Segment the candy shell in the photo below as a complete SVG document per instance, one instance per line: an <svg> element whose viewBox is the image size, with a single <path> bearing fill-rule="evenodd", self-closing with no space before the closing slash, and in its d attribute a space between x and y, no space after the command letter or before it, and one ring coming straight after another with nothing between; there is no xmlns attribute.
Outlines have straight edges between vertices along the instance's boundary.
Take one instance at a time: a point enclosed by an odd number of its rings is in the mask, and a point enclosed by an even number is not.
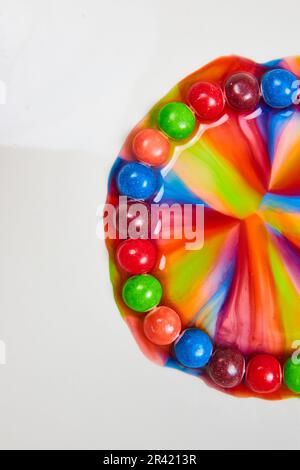
<svg viewBox="0 0 300 470"><path fill-rule="evenodd" d="M160 110L158 118L158 123L161 130L170 137L175 140L180 140L185 139L191 135L194 130L195 126L195 117L193 113L188 106L181 102L172 102L167 104Z"/></svg>
<svg viewBox="0 0 300 470"><path fill-rule="evenodd" d="M248 364L246 372L246 382L249 388L256 393L264 394L265 393L272 393L276 391L280 388L282 381L282 373L281 366L278 360L273 356L266 354L261 354L252 358Z"/></svg>
<svg viewBox="0 0 300 470"><path fill-rule="evenodd" d="M200 118L207 120L213 120L218 119L222 115L224 108L224 99L223 92L220 86L212 83L206 82L198 82L191 87L188 93L187 100L191 107Z"/></svg>
<svg viewBox="0 0 300 470"><path fill-rule="evenodd" d="M238 386L242 381L244 376L245 370L245 360L242 354L238 351L234 349L226 349L224 350L217 350L214 354L208 366L208 372L210 377L215 384L223 388L232 388Z"/></svg>
<svg viewBox="0 0 300 470"><path fill-rule="evenodd" d="M262 81L262 92L265 102L270 106L274 108L285 108L290 106L294 103L297 98L298 94L299 86L296 76L288 70L280 69L275 69L268 72L263 76Z"/></svg>
<svg viewBox="0 0 300 470"><path fill-rule="evenodd" d="M128 239L121 243L118 247L116 255L119 266L126 271L131 274L144 274L152 270L155 264L156 260L157 253L155 245L150 240L136 239L137 240Z"/></svg>
<svg viewBox="0 0 300 470"><path fill-rule="evenodd" d="M236 73L228 78L225 85L225 91L228 104L233 108L240 111L250 111L255 109L259 102L260 98L260 89L259 84L255 76L249 73Z"/></svg>
<svg viewBox="0 0 300 470"><path fill-rule="evenodd" d="M142 238L146 239L149 238L150 231L151 225L151 211L149 205L145 203L140 201L136 201L128 200L126 204L121 204L117 207L116 214L116 222L115 227L118 233L120 238L124 239L131 238L136 238L134 239Z"/></svg>
<svg viewBox="0 0 300 470"><path fill-rule="evenodd" d="M138 312L146 312L150 310L158 305L161 299L162 295L162 288L160 282L154 277L148 274L144 274L135 276L129 278L124 285L122 293L124 301L129 308Z"/></svg>
<svg viewBox="0 0 300 470"><path fill-rule="evenodd" d="M174 348L174 352L175 356L179 363L186 367L191 368L200 368L205 366L208 362L212 354L213 346L211 341L208 335L204 332L199 329L195 328L191 328L184 331L180 336L175 343Z"/></svg>
<svg viewBox="0 0 300 470"><path fill-rule="evenodd" d="M284 370L284 381L287 387L293 392L297 394L300 394L300 364L294 363L292 359L287 359L289 360L285 363Z"/></svg>
<svg viewBox="0 0 300 470"><path fill-rule="evenodd" d="M133 150L136 156L139 161L152 166L159 166L164 164L168 158L170 153L170 144L166 137L162 133L155 129L147 128L140 131L135 137L133 141Z"/></svg>
<svg viewBox="0 0 300 470"><path fill-rule="evenodd" d="M148 313L144 320L144 332L147 338L153 343L159 345L168 345L174 342L179 335L181 330L181 320L179 316L172 308L161 306Z"/></svg>
<svg viewBox="0 0 300 470"><path fill-rule="evenodd" d="M149 167L140 163L136 162L132 162L124 165L119 172L117 176L117 185L119 190L121 194L130 198L138 200L146 200L152 197L156 191L158 186L158 179L156 173Z"/></svg>

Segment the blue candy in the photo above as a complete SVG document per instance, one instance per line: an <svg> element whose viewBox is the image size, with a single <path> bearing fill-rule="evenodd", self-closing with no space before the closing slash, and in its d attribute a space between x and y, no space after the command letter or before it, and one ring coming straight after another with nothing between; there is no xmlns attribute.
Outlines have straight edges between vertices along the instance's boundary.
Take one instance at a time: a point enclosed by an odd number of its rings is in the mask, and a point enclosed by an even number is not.
<svg viewBox="0 0 300 470"><path fill-rule="evenodd" d="M205 366L208 362L212 354L213 346L209 336L204 332L196 328L192 328L184 331L175 343L174 347L174 351L176 359L183 365L189 368L200 368Z"/></svg>
<svg viewBox="0 0 300 470"><path fill-rule="evenodd" d="M135 162L131 162L123 166L119 172L117 178L117 185L120 193L123 195L133 199L142 200L146 200L153 196L157 189L158 183L158 179L156 174L151 168L140 163Z"/></svg>
<svg viewBox="0 0 300 470"><path fill-rule="evenodd" d="M297 96L297 91L299 87L296 76L287 70L281 69L275 69L268 72L263 76L262 81L262 92L264 99L268 105L274 108L285 108L290 106L294 103Z"/></svg>

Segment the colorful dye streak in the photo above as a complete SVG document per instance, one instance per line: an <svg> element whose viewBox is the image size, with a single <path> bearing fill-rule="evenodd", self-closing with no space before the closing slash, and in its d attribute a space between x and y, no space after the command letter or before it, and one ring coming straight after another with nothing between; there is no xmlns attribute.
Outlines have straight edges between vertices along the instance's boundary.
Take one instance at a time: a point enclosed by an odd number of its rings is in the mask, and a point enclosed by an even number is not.
<svg viewBox="0 0 300 470"><path fill-rule="evenodd" d="M241 112L226 103L221 117L217 121L207 122L196 116L195 130L184 140L170 140L170 155L164 165L153 170L160 173L162 187L155 202L171 204L205 204L204 245L201 250L189 251L185 249L186 240L156 240L157 262L151 274L159 280L163 289L162 305L172 308L179 314L184 329L196 327L208 333L215 346L235 348L248 359L257 354L272 354L283 363L293 352L293 342L300 339L300 106L295 104L284 109L272 108L261 98L256 108L249 113ZM185 78L164 97L131 132L123 146L110 176L108 202L117 204L119 194L115 178L124 162L137 161L131 143L140 130L147 128L158 129L159 111L169 102L181 102L188 105L188 92L198 81L209 82L223 88L233 74L246 73L254 75L260 84L265 73L273 69L285 69L300 77L300 57L284 59L262 65L239 57L231 56L218 59ZM129 309L122 299L122 288L129 275L120 269L116 261L116 251L119 241L107 239L110 261L110 272L117 306L144 354L159 365L177 368L203 378L209 385L213 384L203 370L188 370L174 360L172 346L157 346L148 340L143 329L143 316ZM280 390L262 398L277 399L295 395L283 385ZM226 392L241 396L254 396L253 392L243 384L237 388Z"/></svg>

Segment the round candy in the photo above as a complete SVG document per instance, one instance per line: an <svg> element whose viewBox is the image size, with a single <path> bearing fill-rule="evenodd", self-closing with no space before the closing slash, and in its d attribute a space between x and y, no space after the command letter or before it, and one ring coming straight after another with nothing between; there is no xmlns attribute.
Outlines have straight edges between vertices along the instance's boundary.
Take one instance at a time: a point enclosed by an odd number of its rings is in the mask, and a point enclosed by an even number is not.
<svg viewBox="0 0 300 470"><path fill-rule="evenodd" d="M193 113L188 106L181 102L172 102L167 104L160 110L158 118L158 123L161 130L166 134L173 139L178 140L185 139L191 135L194 130L195 126L195 117Z"/></svg>
<svg viewBox="0 0 300 470"><path fill-rule="evenodd" d="M130 198L140 200L146 200L153 196L157 189L158 183L158 179L155 172L150 168L140 163L135 162L131 162L124 165L119 172L117 178L117 185L119 190L121 194Z"/></svg>
<svg viewBox="0 0 300 470"><path fill-rule="evenodd" d="M284 381L287 387L293 392L297 394L300 394L300 364L297 364L293 363L292 359L289 359L286 363L284 367Z"/></svg>
<svg viewBox="0 0 300 470"><path fill-rule="evenodd" d="M213 344L246 353L249 359L264 351L278 359L290 357L292 343L300 338L299 253L299 202L296 196L300 194L300 143L299 139L300 107L293 105L290 109L270 108L263 99L261 81L267 71L279 68L286 69L300 79L300 57L282 58L275 62L262 64L236 56L226 56L209 63L182 80L164 97L158 97L156 103L130 132L118 154L109 179L107 203L122 206L116 186L118 174L121 168L133 161L145 166L157 176L158 183L154 197L138 202L151 208L152 219L146 214L128 217L130 227L145 227L138 236L116 234L105 238L111 265L110 275L118 307L139 346L153 362L167 366L177 363L177 369L190 373L190 369L176 360L174 346L179 337L168 348L151 343L143 331L144 314L134 313L122 299L122 288L127 278L134 274L127 274L116 261L116 250L123 239L144 238L153 237L158 254L154 269L147 272L160 279L164 295L159 305L170 307L180 314L184 329L209 327L209 335ZM147 134L152 127L170 143L169 158L159 167L139 160L133 149L134 138L143 131ZM193 369L194 373L219 390L233 395L267 397L246 387L244 374L245 387L231 388L226 367L223 373L219 362L212 356L206 367ZM210 119L203 117L213 110L206 103L206 96L199 93L199 103L194 97L193 106L191 88L201 82L209 83L222 88L225 106L220 116ZM186 139L177 141L167 135L178 136L177 121L180 107L192 118L191 133ZM268 399L283 399L296 394L285 386ZM226 99L225 84L231 77L237 78L238 87L228 86ZM258 371L254 374L253 389L261 389L256 383ZM204 111L196 110L196 104L203 105ZM150 231L149 219L157 229ZM248 379L251 384L251 367L249 366ZM267 392L274 387L267 381ZM212 98L207 91L207 103ZM277 370L281 370L274 358ZM114 210L110 219L115 219ZM137 201L130 199L134 206Z"/></svg>
<svg viewBox="0 0 300 470"><path fill-rule="evenodd" d="M179 316L172 308L161 306L148 313L144 320L144 332L147 338L153 343L159 345L168 345L174 342L179 335L181 330L181 320Z"/></svg>
<svg viewBox="0 0 300 470"><path fill-rule="evenodd" d="M262 354L256 356L251 359L247 367L246 374L246 382L250 389L256 393L271 393L276 391L280 388L282 381L282 373L281 366L278 360L273 356L266 354Z"/></svg>
<svg viewBox="0 0 300 470"><path fill-rule="evenodd" d="M162 295L162 288L160 282L154 277L148 274L144 274L135 276L129 278L124 285L123 290L123 299L127 306L133 310L140 312L146 312L158 305L161 299Z"/></svg>
<svg viewBox="0 0 300 470"><path fill-rule="evenodd" d="M211 341L208 335L204 332L196 328L191 328L184 331L177 340L174 346L174 351L176 359L184 366L190 368L200 368L205 366L208 362L212 354L213 346Z"/></svg>
<svg viewBox="0 0 300 470"><path fill-rule="evenodd" d="M298 93L299 86L297 82L295 75L287 70L281 69L275 69L268 72L263 76L262 81L262 92L264 99L268 105L274 108L285 108L290 106L294 103Z"/></svg>
<svg viewBox="0 0 300 470"><path fill-rule="evenodd" d="M156 129L147 128L140 131L135 137L133 141L133 150L138 160L152 166L159 166L165 163L169 156L170 152L170 145L167 139Z"/></svg>
<svg viewBox="0 0 300 470"><path fill-rule="evenodd" d="M117 251L117 260L120 267L126 271L132 274L143 274L148 272L152 270L155 264L156 260L156 248L154 244L149 240L137 239L135 240L129 239L119 244Z"/></svg>
<svg viewBox="0 0 300 470"><path fill-rule="evenodd" d="M223 93L221 87L212 83L206 82L198 82L191 87L188 93L187 99L190 105L198 116L204 119L211 120L218 119L221 115L224 109L224 98Z"/></svg>
<svg viewBox="0 0 300 470"><path fill-rule="evenodd" d="M236 350L232 349L228 349L224 350L217 350L214 354L208 366L208 371L209 375L215 384L221 387L226 388L232 388L238 386L242 381L244 376L245 370L245 360L242 354Z"/></svg>
<svg viewBox="0 0 300 470"><path fill-rule="evenodd" d="M142 202L138 201L127 201L127 204L122 204L117 207L116 214L116 228L120 236L124 239L129 237L134 238L148 238L149 236L151 225L151 214L150 207L146 204Z"/></svg>
<svg viewBox="0 0 300 470"><path fill-rule="evenodd" d="M250 111L254 109L258 105L260 98L260 88L257 80L255 76L249 73L237 73L231 76L230 76L225 85L225 90L227 101L229 105L237 110L242 111Z"/></svg>

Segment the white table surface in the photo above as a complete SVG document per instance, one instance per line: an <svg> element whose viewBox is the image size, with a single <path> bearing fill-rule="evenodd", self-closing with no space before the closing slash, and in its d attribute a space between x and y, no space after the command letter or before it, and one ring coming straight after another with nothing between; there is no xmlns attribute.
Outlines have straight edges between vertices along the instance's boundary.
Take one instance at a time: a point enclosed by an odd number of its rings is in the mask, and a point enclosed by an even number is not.
<svg viewBox="0 0 300 470"><path fill-rule="evenodd" d="M0 448L192 449L233 448L300 448L300 410L298 400L279 402L233 399L210 389L194 378L153 365L143 357L118 314L110 288L107 257L103 244L95 235L97 205L105 200L107 175L126 134L156 101L184 76L220 55L234 53L260 61L300 53L299 30L300 0L290 0L285 8L282 0L241 2L237 0L34 0L0 0L0 79L6 88L6 102L0 106L0 339L6 344L7 364L0 366Z"/></svg>

